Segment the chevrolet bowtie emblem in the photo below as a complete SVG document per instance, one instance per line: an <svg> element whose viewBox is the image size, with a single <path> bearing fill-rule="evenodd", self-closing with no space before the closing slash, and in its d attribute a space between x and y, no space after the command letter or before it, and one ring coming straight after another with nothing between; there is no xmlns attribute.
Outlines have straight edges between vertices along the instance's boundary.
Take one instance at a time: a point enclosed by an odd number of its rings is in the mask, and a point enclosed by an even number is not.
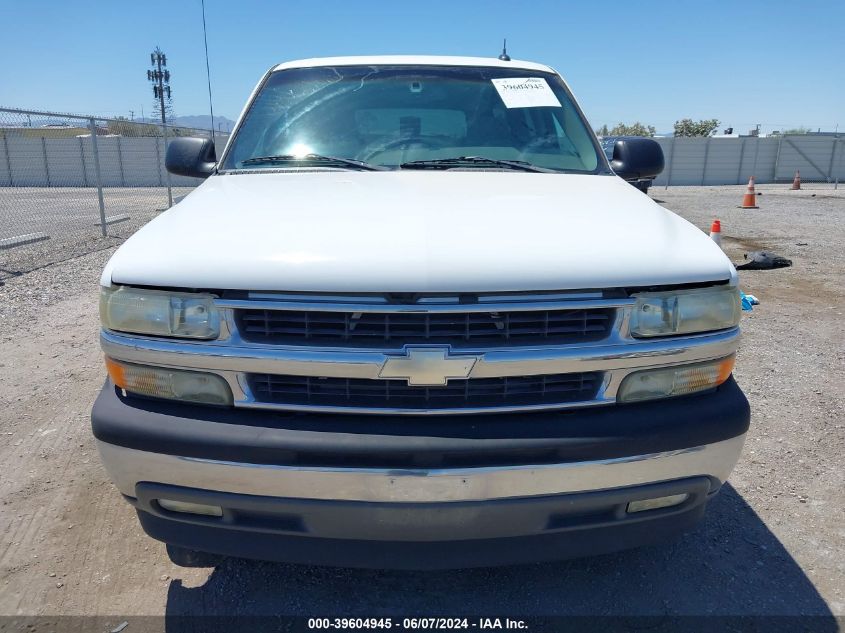
<svg viewBox="0 0 845 633"><path fill-rule="evenodd" d="M475 355L450 355L450 347L406 347L403 355L389 356L380 370L379 377L387 379L405 379L409 386L446 386L448 379L467 379L479 356Z"/></svg>

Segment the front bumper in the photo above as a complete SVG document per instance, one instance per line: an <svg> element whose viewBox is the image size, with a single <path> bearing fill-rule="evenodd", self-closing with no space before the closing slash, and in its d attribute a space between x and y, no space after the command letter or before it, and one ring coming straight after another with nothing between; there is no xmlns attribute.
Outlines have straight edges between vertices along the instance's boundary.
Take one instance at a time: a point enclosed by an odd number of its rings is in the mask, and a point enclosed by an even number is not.
<svg viewBox="0 0 845 633"><path fill-rule="evenodd" d="M665 401L576 411L421 419L356 416L328 416L214 409L120 397L107 383L92 411L93 428L105 466L123 494L137 507L143 528L155 538L184 547L239 556L329 565L420 568L502 564L567 557L614 550L665 538L693 526L738 459L749 420L748 403L732 379L711 393ZM169 512L157 504L160 497L223 507L223 517L210 517ZM681 505L634 514L625 512L630 501L676 494L689 495Z"/></svg>
<svg viewBox="0 0 845 633"><path fill-rule="evenodd" d="M191 549L232 556L313 565L390 569L447 569L529 563L605 553L667 540L694 526L702 516L712 491L709 478L701 477L663 483L583 493L472 502L417 504L322 501L236 495L139 483L135 502L142 527L152 538ZM221 519L196 517L192 520L163 510L154 502L158 497L224 505L224 515ZM663 496L688 493L688 499L680 506L628 515L624 510L630 500Z"/></svg>

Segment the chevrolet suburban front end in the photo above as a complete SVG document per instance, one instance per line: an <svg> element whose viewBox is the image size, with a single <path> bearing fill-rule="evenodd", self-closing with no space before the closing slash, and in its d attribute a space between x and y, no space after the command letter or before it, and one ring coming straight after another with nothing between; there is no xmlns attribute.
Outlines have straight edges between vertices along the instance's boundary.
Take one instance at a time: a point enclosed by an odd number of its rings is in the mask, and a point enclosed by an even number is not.
<svg viewBox="0 0 845 633"><path fill-rule="evenodd" d="M135 234L114 255L101 276L101 340L109 376L91 414L104 466L150 536L168 543L173 560L188 564L194 552L337 566L431 568L505 564L586 555L663 540L694 526L738 460L749 421L749 405L731 375L740 335L737 275L729 260L706 235L615 176L566 84L551 68L527 62L441 57L369 57L308 60L276 66L260 81L225 148L215 149L210 139L171 139L167 166L175 173L207 177L195 191ZM614 169L648 170L656 160L651 140L621 146Z"/></svg>

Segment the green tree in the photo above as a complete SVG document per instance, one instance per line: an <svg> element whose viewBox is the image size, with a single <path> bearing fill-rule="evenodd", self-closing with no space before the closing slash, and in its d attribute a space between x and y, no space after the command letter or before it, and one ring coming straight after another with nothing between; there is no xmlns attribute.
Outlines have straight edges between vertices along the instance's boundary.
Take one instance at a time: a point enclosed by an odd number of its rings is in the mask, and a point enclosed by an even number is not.
<svg viewBox="0 0 845 633"><path fill-rule="evenodd" d="M611 135L610 134L609 129L606 123L600 128L596 130L595 131L596 135L602 137Z"/></svg>
<svg viewBox="0 0 845 633"><path fill-rule="evenodd" d="M787 129L782 131L782 135L799 135L811 133L811 129L807 127L799 126L800 127Z"/></svg>
<svg viewBox="0 0 845 633"><path fill-rule="evenodd" d="M656 130L655 126L645 125L638 121L629 125L620 122L610 130L609 136L630 136L653 137L655 134Z"/></svg>
<svg viewBox="0 0 845 633"><path fill-rule="evenodd" d="M674 136L679 137L707 137L713 135L721 122L717 119L710 119L695 121L691 119L683 119L675 122L674 127Z"/></svg>

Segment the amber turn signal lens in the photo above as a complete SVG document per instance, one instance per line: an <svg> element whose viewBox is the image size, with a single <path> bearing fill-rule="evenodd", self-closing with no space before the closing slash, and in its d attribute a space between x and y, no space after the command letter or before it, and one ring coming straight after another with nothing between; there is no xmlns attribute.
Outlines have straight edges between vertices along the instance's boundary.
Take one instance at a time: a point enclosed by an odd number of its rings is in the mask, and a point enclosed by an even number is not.
<svg viewBox="0 0 845 633"><path fill-rule="evenodd" d="M684 395L708 390L719 386L729 378L735 363L735 355L720 359L691 364L645 370L630 374L622 382L616 397L618 402L629 402Z"/></svg>
<svg viewBox="0 0 845 633"><path fill-rule="evenodd" d="M719 368L719 372L717 380L717 384L721 384L727 380L730 376L735 366L735 357L736 356L732 355L726 358L720 363Z"/></svg>
<svg viewBox="0 0 845 633"><path fill-rule="evenodd" d="M108 357L105 357L105 362L108 374L112 382L118 387L122 389L126 389L126 380L123 366Z"/></svg>
<svg viewBox="0 0 845 633"><path fill-rule="evenodd" d="M232 393L228 384L221 376L210 373L135 364L116 360L106 357L105 361L111 381L119 388L128 393L152 397L220 405L231 405L233 401Z"/></svg>

